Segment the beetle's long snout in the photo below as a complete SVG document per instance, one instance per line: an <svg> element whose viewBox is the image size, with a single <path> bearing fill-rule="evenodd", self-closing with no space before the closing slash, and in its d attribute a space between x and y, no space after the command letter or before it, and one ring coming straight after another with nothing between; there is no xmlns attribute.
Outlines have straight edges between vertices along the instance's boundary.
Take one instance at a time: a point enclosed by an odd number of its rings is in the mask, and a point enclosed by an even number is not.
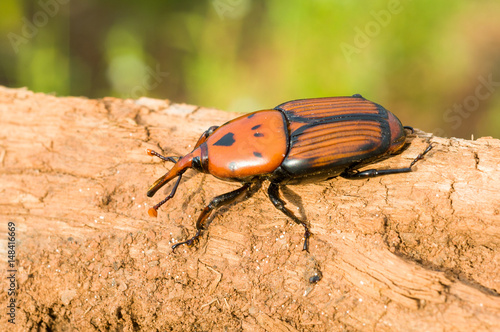
<svg viewBox="0 0 500 332"><path fill-rule="evenodd" d="M178 178L170 194L157 204L148 210L148 214L151 216L156 217L158 208L161 206L173 197L182 178L182 174L189 168L193 167L193 159L198 160L200 159L201 153L200 149L195 149L194 151L183 157L177 160L173 157L164 157L148 149L148 154L157 156L161 159L168 161L176 162L175 163L171 170L154 182L154 184L148 189L147 194L148 197L152 197L160 188L176 177Z"/></svg>
<svg viewBox="0 0 500 332"><path fill-rule="evenodd" d="M161 201L152 207L148 210L148 214L153 217L157 217L157 209L173 197L182 178L182 174L184 173L186 169L191 167L192 163L192 158L191 153L178 160L174 165L171 170L157 180L149 189L147 193L147 197L152 197L159 189L175 177L179 177L178 178L170 194ZM167 157L160 157L161 159L166 160L173 161Z"/></svg>
<svg viewBox="0 0 500 332"><path fill-rule="evenodd" d="M148 189L147 194L148 197L152 197L159 189L169 182L174 178L183 174L186 170L192 166L192 159L193 157L191 153L190 153L177 161L174 165L169 171L154 182L152 186Z"/></svg>

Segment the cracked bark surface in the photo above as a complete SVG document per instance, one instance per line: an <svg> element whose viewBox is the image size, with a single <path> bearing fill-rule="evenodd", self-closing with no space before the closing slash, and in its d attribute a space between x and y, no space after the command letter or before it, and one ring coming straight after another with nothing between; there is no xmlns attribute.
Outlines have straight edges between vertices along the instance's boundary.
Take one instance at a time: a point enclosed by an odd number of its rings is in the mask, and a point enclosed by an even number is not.
<svg viewBox="0 0 500 332"><path fill-rule="evenodd" d="M435 137L417 130L408 149L398 156L376 164L376 168L405 167L427 146L429 140L437 144L424 160L417 162L414 172L360 180L335 179L321 183L288 187L283 192L286 206L307 219L311 227L310 253L301 251L303 230L274 208L266 196L266 183L249 197L216 212L196 248L182 247L172 254L171 244L194 234L196 217L214 196L236 189L240 184L225 182L191 171L186 172L175 197L159 210L158 219L149 218L146 210L170 192L171 184L151 199L146 197L147 187L173 165L145 155L149 147L167 155L185 155L205 129L236 117L233 113L144 98L138 100L65 98L0 87L0 166L1 272L6 277L7 222L16 223L17 297L16 329L66 330L71 328L108 330L202 330L309 331L334 330L419 331L494 331L500 324L500 140L486 137L473 141ZM5 309L8 298L5 285L0 290L0 306ZM11 327L3 314L0 328ZM308 281L316 274L322 277L316 284Z"/></svg>

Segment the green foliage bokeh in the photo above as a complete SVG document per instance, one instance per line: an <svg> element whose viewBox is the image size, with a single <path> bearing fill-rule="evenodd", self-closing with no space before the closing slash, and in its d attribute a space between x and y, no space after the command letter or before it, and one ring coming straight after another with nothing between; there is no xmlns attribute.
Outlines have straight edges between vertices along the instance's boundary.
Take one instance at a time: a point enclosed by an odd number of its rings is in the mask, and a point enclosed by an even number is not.
<svg viewBox="0 0 500 332"><path fill-rule="evenodd" d="M66 95L80 95L96 98L107 96L134 98L147 96L241 112L273 107L287 100L312 97L360 94L383 105L400 117L403 123L443 136L500 136L500 2L494 0L472 1L458 0L375 0L371 1L325 0L298 1L256 0L170 1L85 1L51 0L29 1L3 0L0 4L0 32L4 38L0 42L0 84L13 87L24 86L36 91Z"/></svg>

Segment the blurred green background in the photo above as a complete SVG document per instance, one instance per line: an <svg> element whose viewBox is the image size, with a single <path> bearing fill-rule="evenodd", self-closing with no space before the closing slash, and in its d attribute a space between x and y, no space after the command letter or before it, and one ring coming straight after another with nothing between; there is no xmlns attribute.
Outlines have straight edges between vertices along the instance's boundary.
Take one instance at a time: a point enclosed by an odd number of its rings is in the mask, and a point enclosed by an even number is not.
<svg viewBox="0 0 500 332"><path fill-rule="evenodd" d="M500 1L430 0L382 0L360 1L336 0L287 0L135 1L1 0L0 5L0 60L0 84L12 87L26 86L33 91L98 98L108 96L131 98L146 96L240 112L273 107L287 100L312 97L360 94L383 105L397 115L402 122L441 136L469 137L492 136L500 138Z"/></svg>

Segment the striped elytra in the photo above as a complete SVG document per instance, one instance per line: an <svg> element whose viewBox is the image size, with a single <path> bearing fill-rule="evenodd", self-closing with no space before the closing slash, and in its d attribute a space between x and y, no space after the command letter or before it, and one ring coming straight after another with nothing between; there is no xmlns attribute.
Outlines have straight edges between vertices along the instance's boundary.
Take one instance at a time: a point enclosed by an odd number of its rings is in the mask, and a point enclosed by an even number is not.
<svg viewBox="0 0 500 332"><path fill-rule="evenodd" d="M296 177L293 182L300 179L304 181L315 180L322 177L327 178L340 174L346 167L358 167L363 165L365 160L373 161L385 157L387 153L396 153L403 147L406 135L400 122L394 115L381 106L360 97L339 97L335 98L320 98L291 101L280 105L276 108L283 112L291 129L289 133L289 148L287 156L282 164L282 168ZM392 140L402 143L391 149ZM391 135L391 122L395 136Z"/></svg>

